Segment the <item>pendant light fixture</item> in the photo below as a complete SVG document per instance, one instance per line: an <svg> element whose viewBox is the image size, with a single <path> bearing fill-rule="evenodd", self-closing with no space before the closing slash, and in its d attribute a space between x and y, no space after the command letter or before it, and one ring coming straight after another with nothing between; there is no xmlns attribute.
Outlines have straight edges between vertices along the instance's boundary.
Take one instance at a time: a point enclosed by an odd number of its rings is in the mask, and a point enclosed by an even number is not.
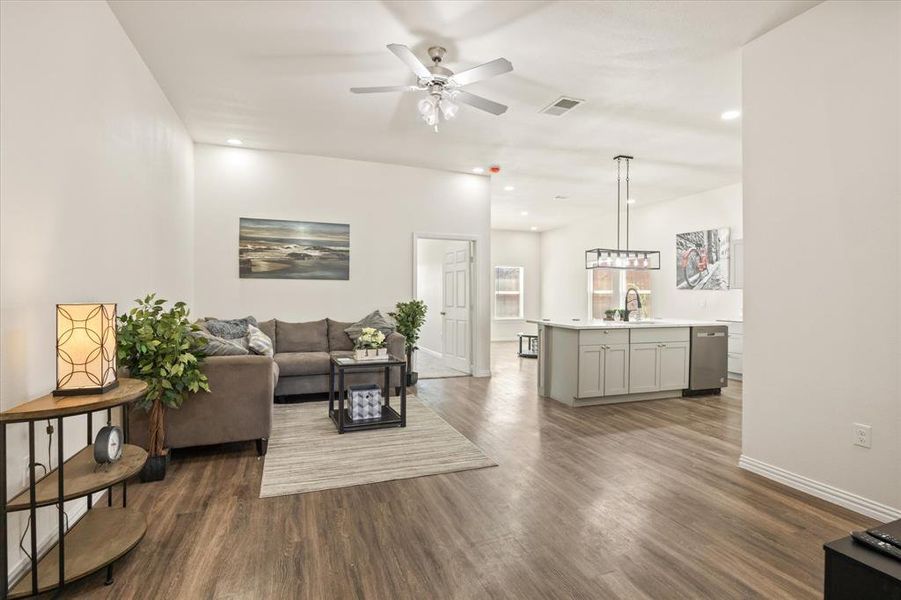
<svg viewBox="0 0 901 600"><path fill-rule="evenodd" d="M634 157L626 155L618 155L613 158L617 163L617 249L607 248L596 248L585 251L586 269L610 268L615 269L644 270L660 270L660 252L656 250L634 250L630 248L629 238L630 214L630 162ZM625 222L625 248L621 244L622 169L625 162L625 193L626 199Z"/></svg>

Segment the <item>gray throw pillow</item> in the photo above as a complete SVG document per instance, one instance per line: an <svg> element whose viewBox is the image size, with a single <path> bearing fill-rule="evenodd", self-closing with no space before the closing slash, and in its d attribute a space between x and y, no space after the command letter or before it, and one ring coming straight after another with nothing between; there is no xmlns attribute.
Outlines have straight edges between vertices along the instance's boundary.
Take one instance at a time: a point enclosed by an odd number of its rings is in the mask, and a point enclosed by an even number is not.
<svg viewBox="0 0 901 600"><path fill-rule="evenodd" d="M344 330L354 343L361 334L363 328L371 327L378 330L387 336L396 330L396 322L391 318L382 314L378 309L371 313L359 321L348 327Z"/></svg>
<svg viewBox="0 0 901 600"><path fill-rule="evenodd" d="M242 340L230 340L215 336L203 329L195 331L190 334L207 342L201 351L207 356L219 356L246 355L250 353L242 344Z"/></svg>
<svg viewBox="0 0 901 600"><path fill-rule="evenodd" d="M204 325L207 331L215 336L226 339L236 339L246 337L249 325L258 326L255 317L249 316L241 319L233 319L227 320L209 319L205 321Z"/></svg>
<svg viewBox="0 0 901 600"><path fill-rule="evenodd" d="M255 354L272 357L274 355L273 342L269 337L258 328L252 325L248 325L248 333L246 339L248 348Z"/></svg>

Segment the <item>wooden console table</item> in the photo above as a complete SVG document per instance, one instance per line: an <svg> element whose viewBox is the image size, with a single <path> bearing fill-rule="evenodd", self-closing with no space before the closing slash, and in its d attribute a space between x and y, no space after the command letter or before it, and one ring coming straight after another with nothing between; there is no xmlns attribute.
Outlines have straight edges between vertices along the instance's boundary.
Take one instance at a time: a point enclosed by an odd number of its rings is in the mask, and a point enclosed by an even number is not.
<svg viewBox="0 0 901 600"><path fill-rule="evenodd" d="M138 473L146 461L147 453L144 449L128 444L128 405L146 393L147 384L137 379L120 378L118 387L103 394L76 396L44 396L0 413L0 447L6 457L6 427L15 423L27 423L29 444L29 488L7 501L0 514L0 530L3 544L7 544L7 513L28 510L30 518L30 567L14 586L9 587L7 555L4 551L1 563L4 597L12 599L36 595L54 589L63 590L66 584L107 567L107 584L112 583L112 564L140 542L146 531L146 519L142 513L127 507L127 480ZM102 468L93 461L92 413L106 409L107 422L111 421L113 407L121 407L124 444L121 460ZM55 419L57 468L49 471L41 479L36 479L35 421ZM42 557L38 557L36 522L36 508L58 505L59 540ZM87 446L66 461L64 457L64 417L87 415ZM67 531L63 502L87 496L88 512ZM91 494L107 489L107 507L93 508ZM112 508L112 488L122 483L122 508ZM6 490L6 460L0 466L0 489Z"/></svg>

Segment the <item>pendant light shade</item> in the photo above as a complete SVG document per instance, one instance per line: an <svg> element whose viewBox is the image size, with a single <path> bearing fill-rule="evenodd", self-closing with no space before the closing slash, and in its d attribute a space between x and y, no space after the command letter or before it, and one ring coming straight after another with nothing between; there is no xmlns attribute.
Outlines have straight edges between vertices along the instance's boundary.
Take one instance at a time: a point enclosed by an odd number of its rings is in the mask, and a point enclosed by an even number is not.
<svg viewBox="0 0 901 600"><path fill-rule="evenodd" d="M593 248L585 251L585 269L592 269L660 270L660 252L656 250L636 250L630 249L629 241L630 211L630 162L634 157L626 155L618 155L613 159L617 161L617 245L616 249L608 248ZM621 244L622 167L625 162L625 196L627 200L625 211L625 248Z"/></svg>

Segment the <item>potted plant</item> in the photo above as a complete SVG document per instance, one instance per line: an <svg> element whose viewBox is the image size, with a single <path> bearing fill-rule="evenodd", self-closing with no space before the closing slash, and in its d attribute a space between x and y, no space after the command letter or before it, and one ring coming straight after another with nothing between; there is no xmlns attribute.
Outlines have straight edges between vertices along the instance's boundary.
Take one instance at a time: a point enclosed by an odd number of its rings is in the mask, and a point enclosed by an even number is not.
<svg viewBox="0 0 901 600"><path fill-rule="evenodd" d="M363 327L360 334L355 343L355 358L358 360L369 360L387 357L387 349L385 343L386 337L384 333L374 328L368 327Z"/></svg>
<svg viewBox="0 0 901 600"><path fill-rule="evenodd" d="M397 302L396 311L388 314L397 322L397 331L405 336L405 348L407 364L407 385L415 385L418 380L418 373L413 371L412 358L413 352L417 349L416 344L419 338L421 329L424 324L428 308L422 300L411 300L406 302Z"/></svg>
<svg viewBox="0 0 901 600"><path fill-rule="evenodd" d="M164 449L165 432L164 421L166 408L178 409L190 392L209 391L207 378L200 369L205 341L191 333L200 329L188 321L189 311L184 302L176 302L168 311L164 307L166 301L149 294L145 298L136 300L137 306L119 317L118 332L118 363L129 370L131 376L148 383L147 393L137 404L149 412L148 459L141 473L142 481L156 481L164 478L168 453Z"/></svg>

